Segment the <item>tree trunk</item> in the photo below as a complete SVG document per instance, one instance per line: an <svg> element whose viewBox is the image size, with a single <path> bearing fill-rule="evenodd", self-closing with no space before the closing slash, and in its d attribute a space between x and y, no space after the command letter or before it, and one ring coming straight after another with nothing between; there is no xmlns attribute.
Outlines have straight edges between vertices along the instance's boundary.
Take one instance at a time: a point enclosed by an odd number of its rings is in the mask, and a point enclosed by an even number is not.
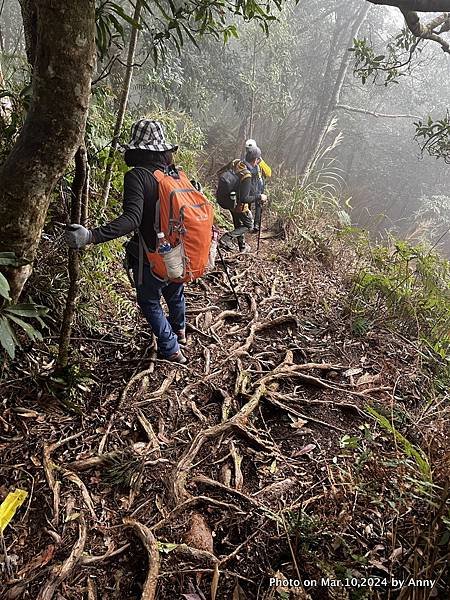
<svg viewBox="0 0 450 600"><path fill-rule="evenodd" d="M28 261L27 266L10 270L8 276L13 300L17 300L29 275L43 228L52 190L79 146L84 133L89 102L91 79L95 61L95 20L93 0L78 0L74 2L57 2L53 0L21 0L27 44L27 54L33 62L32 101L24 126L11 153L0 169L0 251L14 251L17 257Z"/></svg>
<svg viewBox="0 0 450 600"><path fill-rule="evenodd" d="M33 67L34 65L37 42L37 0L19 0L21 9L24 32L26 53L29 64Z"/></svg>
<svg viewBox="0 0 450 600"><path fill-rule="evenodd" d="M68 362L69 351L73 320L75 315L79 287L79 283L81 260L81 251L69 248L68 261L69 287L61 325L58 358L58 366L64 368L67 366ZM86 224L87 204L88 165L87 160L86 149L83 143L76 152L75 159L75 173L71 191L71 200L70 223L81 223L84 227Z"/></svg>
<svg viewBox="0 0 450 600"><path fill-rule="evenodd" d="M336 106L339 102L350 59L350 54L347 50L341 61L332 92L332 93L325 110L322 111L321 120L317 125L314 145L310 149L310 153L303 172L301 180L301 186L305 185L311 172L316 164L318 154L323 143L334 113ZM360 9L352 24L350 42L357 36L361 26L370 10L370 5Z"/></svg>
<svg viewBox="0 0 450 600"><path fill-rule="evenodd" d="M114 155L117 148L120 135L128 102L130 87L133 71L133 65L134 61L138 35L138 28L133 24L129 44L126 69L118 112L114 130L113 137L108 157L103 185L102 206L105 211L107 204L111 185ZM136 23L139 23L142 7L142 0L136 0L136 2L133 19Z"/></svg>

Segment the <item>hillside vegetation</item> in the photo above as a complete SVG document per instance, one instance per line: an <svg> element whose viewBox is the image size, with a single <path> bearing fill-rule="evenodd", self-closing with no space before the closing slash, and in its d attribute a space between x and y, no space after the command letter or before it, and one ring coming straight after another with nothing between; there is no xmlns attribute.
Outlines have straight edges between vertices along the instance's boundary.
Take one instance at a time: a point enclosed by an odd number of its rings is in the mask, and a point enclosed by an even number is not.
<svg viewBox="0 0 450 600"><path fill-rule="evenodd" d="M54 334L67 288L58 204L54 204L40 249L38 267L26 290L32 302L49 307L42 336L18 336L15 362L3 362L1 390L4 411L0 422L2 457L1 496L14 487L29 491L29 501L5 533L3 597L48 599L57 591L66 600L85 598L287 599L444 598L448 590L445 572L450 532L449 494L449 264L430 249L394 240L378 245L363 231L348 226L348 210L319 180L302 190L283 178L273 181L259 253L253 235L251 254L224 256L240 301L237 307L222 265L188 288L188 366L177 367L156 358L153 342L134 306L133 291L119 263L119 242L83 252L81 290L70 363L66 370L54 370L58 350ZM180 160L193 170L202 149L193 143ZM94 163L92 220L97 213ZM115 186L120 189L122 167L118 162ZM392 578L406 582L400 589L391 588ZM407 584L412 580L433 581L421 587ZM217 219L223 224L228 221L217 209Z"/></svg>

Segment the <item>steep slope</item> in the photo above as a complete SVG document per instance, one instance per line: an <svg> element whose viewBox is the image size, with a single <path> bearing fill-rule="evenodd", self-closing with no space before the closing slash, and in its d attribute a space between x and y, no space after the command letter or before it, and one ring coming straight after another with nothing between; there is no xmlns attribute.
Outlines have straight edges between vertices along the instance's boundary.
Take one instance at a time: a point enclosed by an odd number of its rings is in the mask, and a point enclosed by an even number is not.
<svg viewBox="0 0 450 600"><path fill-rule="evenodd" d="M448 492L437 487L448 477L448 407L426 403L432 372L416 343L395 332L380 329L358 336L353 333L348 314L348 274L352 259L344 252L328 266L316 259L287 253L279 240L264 239L259 257L254 251L246 255L227 255L226 261L241 304L237 308L221 266L187 290L189 322L186 368L155 359L142 322L136 324L134 336L120 338L113 326L109 339L78 341L95 384L75 384L76 394L63 404L56 401L55 383L42 376L46 355L35 350L42 378L26 377L21 369L3 385L1 496L17 486L29 491L29 502L4 532L9 563L3 593L5 598L173 599L334 598L428 598L433 586L391 588L391 578L434 580L434 597L445 597L445 526Z"/></svg>

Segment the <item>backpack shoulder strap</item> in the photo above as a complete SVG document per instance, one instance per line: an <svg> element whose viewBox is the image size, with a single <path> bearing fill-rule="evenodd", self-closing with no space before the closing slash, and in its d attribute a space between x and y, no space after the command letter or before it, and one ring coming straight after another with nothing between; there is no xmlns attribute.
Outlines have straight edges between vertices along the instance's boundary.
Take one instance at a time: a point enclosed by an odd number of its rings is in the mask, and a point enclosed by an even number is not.
<svg viewBox="0 0 450 600"><path fill-rule="evenodd" d="M156 169L152 174L153 176L159 184L166 176L166 174L160 170L158 169Z"/></svg>
<svg viewBox="0 0 450 600"><path fill-rule="evenodd" d="M239 159L236 159L233 163L234 171L239 177L241 181L248 178L251 178L251 173L245 162Z"/></svg>

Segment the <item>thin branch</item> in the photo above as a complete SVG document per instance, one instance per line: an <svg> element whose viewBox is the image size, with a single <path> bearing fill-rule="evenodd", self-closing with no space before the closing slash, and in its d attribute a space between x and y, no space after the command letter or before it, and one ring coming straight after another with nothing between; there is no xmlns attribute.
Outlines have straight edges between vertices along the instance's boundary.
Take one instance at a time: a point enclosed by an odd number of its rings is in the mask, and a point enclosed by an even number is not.
<svg viewBox="0 0 450 600"><path fill-rule="evenodd" d="M354 112L369 115L378 118L387 118L389 119L398 118L419 119L422 118L416 115L406 114L395 114L381 113L355 107L343 104L339 104L334 108L345 110L350 112Z"/></svg>

